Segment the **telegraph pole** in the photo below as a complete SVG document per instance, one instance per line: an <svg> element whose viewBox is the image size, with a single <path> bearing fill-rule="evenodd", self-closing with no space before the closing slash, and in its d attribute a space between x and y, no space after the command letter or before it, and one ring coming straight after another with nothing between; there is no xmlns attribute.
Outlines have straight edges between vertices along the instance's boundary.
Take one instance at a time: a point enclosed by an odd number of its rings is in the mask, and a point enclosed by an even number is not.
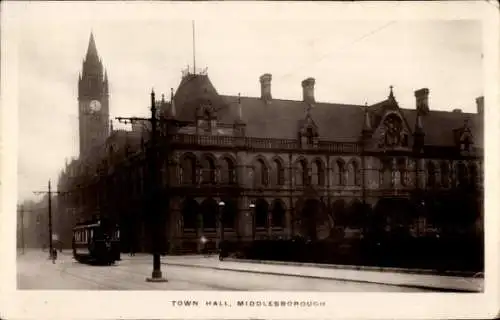
<svg viewBox="0 0 500 320"><path fill-rule="evenodd" d="M51 188L51 182L49 178L48 185L48 191L35 191L32 193L37 194L47 194L48 196L48 221L49 241L49 259L53 258L52 257L53 244L52 237L52 206L51 201L52 195L53 193L58 194L64 194L69 193L71 192L52 191Z"/></svg>
<svg viewBox="0 0 500 320"><path fill-rule="evenodd" d="M48 194L48 218L49 248L49 259L53 258L52 257L53 246L52 237L52 216L51 197L52 197L51 184L50 179L48 182L48 191L34 191L34 194Z"/></svg>
<svg viewBox="0 0 500 320"><path fill-rule="evenodd" d="M160 249L159 245L161 241L160 226L162 222L158 195L160 191L160 187L158 178L159 168L157 159L158 147L158 123L167 123L167 135L166 139L167 145L167 160L169 164L169 124L173 124L178 125L182 122L172 119L158 119L154 89L151 94L151 114L150 118L131 117L115 117L119 122L126 123L133 123L142 122L151 123L151 132L148 158L149 162L150 200L152 215L150 222L152 233L153 265L153 269L151 277L147 278L146 281L151 282L165 282L168 280L162 276L161 265ZM168 189L169 183L169 168L167 168L166 184ZM169 207L167 204L167 211Z"/></svg>
<svg viewBox="0 0 500 320"><path fill-rule="evenodd" d="M150 145L148 149L149 153L147 157L150 163L149 167L149 171L150 191L149 189L150 200L152 215L150 223L152 234L153 267L153 269L151 277L146 279L149 282L165 282L168 280L162 276L161 267L161 260L159 246L160 235L159 234L159 226L161 222L160 216L161 214L158 209L157 193L159 188L157 181L157 175L158 169L156 155L157 149L157 145L156 141L157 137L157 126L158 120L156 114L157 113L155 95L154 90L151 91L151 117L147 118L129 117L131 118L116 117L117 120L124 123L145 122L151 123L151 128Z"/></svg>

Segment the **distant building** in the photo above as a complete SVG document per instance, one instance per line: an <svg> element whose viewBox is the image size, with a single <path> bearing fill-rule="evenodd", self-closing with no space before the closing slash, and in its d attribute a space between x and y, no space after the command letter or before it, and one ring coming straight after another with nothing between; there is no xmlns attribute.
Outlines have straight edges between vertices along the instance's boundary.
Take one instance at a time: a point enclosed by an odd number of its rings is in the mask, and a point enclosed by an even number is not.
<svg viewBox="0 0 500 320"><path fill-rule="evenodd" d="M429 89L415 90L415 107L400 107L391 86L387 98L370 106L318 102L315 97L315 80L307 77L298 88L304 93L301 101L276 99L272 94L272 76L266 73L260 77L261 97L220 96L205 72L184 72L180 85L168 99L153 97L162 120L182 120L185 125L169 131L162 129L160 141L161 171L163 194L164 239L172 252L199 251L199 240L203 235L214 245L221 239L247 241L265 238L288 238L299 235L313 240L331 237L338 231L349 231L343 236L358 236L361 230L377 228L385 232L404 227L416 236L436 230L463 232L482 232L483 130L483 98L477 98L477 113L436 111L429 104ZM60 198L60 215L75 211L77 217L84 218L97 214L113 217L122 227L122 241L125 251L133 244L144 250L149 249L147 155L149 136L144 126L134 126L133 131L113 130L109 125L108 83L92 37L79 84L80 135L80 157L68 164L61 174L58 189L76 191ZM167 154L167 140L171 146Z"/></svg>

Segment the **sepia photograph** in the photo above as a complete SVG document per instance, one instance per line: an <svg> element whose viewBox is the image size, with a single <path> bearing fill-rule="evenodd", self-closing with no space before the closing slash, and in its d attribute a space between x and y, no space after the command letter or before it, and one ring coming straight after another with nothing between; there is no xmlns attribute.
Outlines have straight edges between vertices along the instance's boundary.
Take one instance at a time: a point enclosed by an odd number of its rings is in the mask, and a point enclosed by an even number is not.
<svg viewBox="0 0 500 320"><path fill-rule="evenodd" d="M36 2L4 5L2 15L9 14L8 29L2 28L2 61L11 61L16 167L12 175L17 183L2 186L2 198L7 188L12 205L2 207L13 236L1 246L9 247L13 257L11 290L29 295L26 301L49 298L76 299L74 293L98 299L100 308L112 307L115 317L134 318L134 313L116 313L122 306L117 300L108 306L102 296L104 292L122 291L135 305L142 297L162 310L140 317L172 317L171 312L198 312L195 318L218 314L212 318L249 318L236 309L272 309L272 315L298 316L319 311L325 317L333 316L330 294L344 295L427 293L422 298L432 300L433 293L450 301L455 296L484 297L486 285L486 156L496 157L497 149L486 149L486 121L496 119L498 111L487 103L484 16L440 19L435 9L428 19L409 19L381 14L375 19L354 8L352 16L336 11L335 19L328 4L304 4L308 14L291 4L278 14L278 4L69 3ZM61 318L83 317L71 313L55 313ZM17 311L31 304L16 300ZM94 308L94 318L109 317ZM8 100L2 99L3 119ZM497 257L490 259L498 273ZM38 297L37 292L48 292L47 297ZM351 14L350 6L338 7Z"/></svg>

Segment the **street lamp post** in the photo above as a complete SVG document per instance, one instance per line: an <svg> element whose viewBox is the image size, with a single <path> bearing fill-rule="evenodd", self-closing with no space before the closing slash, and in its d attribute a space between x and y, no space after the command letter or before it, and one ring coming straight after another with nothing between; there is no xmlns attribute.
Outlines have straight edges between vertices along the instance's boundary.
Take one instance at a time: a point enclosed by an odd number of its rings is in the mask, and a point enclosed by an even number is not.
<svg viewBox="0 0 500 320"><path fill-rule="evenodd" d="M160 223L162 223L160 208L163 208L158 203L160 199L159 194L161 188L158 174L159 170L159 165L157 155L159 151L158 136L158 125L165 123L166 139L163 139L162 147L166 152L167 163L170 165L170 131L171 125L176 126L188 125L190 121L183 121L172 119L165 119L157 118L157 111L154 91L152 89L151 96L151 118L146 118L132 117L128 118L120 117L115 118L121 122L128 123L145 122L151 124L151 134L150 138L148 159L149 163L150 193L150 199L152 215L151 219L152 223L153 255L153 269L152 276L146 280L152 282L165 282L168 280L162 277L161 266L160 253L158 244L161 240L161 234ZM165 185L166 194L169 195L170 182L169 167L166 171ZM167 203L166 207L169 211L169 196L166 197ZM173 102L173 89L172 91L172 104Z"/></svg>
<svg viewBox="0 0 500 320"><path fill-rule="evenodd" d="M221 246L221 244L224 240L224 216L223 218L224 212L223 212L224 210L225 202L223 201L221 201L218 203L219 213L218 212L219 219L220 237L219 250Z"/></svg>
<svg viewBox="0 0 500 320"><path fill-rule="evenodd" d="M166 278L162 278L160 252L159 248L160 236L160 227L159 225L161 221L157 194L159 188L157 178L158 167L157 164L157 145L156 141L157 137L157 122L155 94L152 90L151 97L151 120L150 155L149 159L150 163L149 169L150 169L151 188L150 193L151 197L153 221L152 225L153 227L153 269L151 278L147 278L147 281L152 282L167 282Z"/></svg>
<svg viewBox="0 0 500 320"><path fill-rule="evenodd" d="M249 207L252 211L252 240L255 241L256 226L255 225L256 221L255 212L255 207L256 207L255 203L250 203Z"/></svg>

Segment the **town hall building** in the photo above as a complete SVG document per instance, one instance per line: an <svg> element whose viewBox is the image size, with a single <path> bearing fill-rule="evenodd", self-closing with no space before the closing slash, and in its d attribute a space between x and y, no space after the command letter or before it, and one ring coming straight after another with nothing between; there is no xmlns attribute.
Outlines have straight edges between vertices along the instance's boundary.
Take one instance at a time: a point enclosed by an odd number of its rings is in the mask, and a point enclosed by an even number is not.
<svg viewBox="0 0 500 320"><path fill-rule="evenodd" d="M260 96L220 95L206 72L185 70L178 87L166 95L151 93L151 101L157 108L160 127L156 147L159 163L156 174L161 184L162 245L171 253L194 252L200 249L200 239L203 235L216 247L221 240L249 242L258 239L287 239L301 237L314 241L336 238L362 237L364 232L376 226L385 232L403 227L414 236L443 232L447 225L458 232L482 232L483 130L483 97L477 98L477 113L439 111L429 103L429 88L416 88L414 106L400 106L392 86L378 103L367 105L320 102L315 95L316 80L310 77L297 84L297 90L302 90L302 99L297 101L280 99L272 94L272 74L264 73L255 81L261 90ZM148 155L151 151L150 126L135 123L130 131L114 129L109 114L109 79L99 55L92 34L78 85L80 155L65 167L60 174L58 189L72 191L58 196L58 218L66 230L79 219L87 219L96 215L112 217L120 226L123 250L151 250L148 187L151 169ZM71 237L71 231L61 234ZM114 106L118 114L121 106Z"/></svg>

